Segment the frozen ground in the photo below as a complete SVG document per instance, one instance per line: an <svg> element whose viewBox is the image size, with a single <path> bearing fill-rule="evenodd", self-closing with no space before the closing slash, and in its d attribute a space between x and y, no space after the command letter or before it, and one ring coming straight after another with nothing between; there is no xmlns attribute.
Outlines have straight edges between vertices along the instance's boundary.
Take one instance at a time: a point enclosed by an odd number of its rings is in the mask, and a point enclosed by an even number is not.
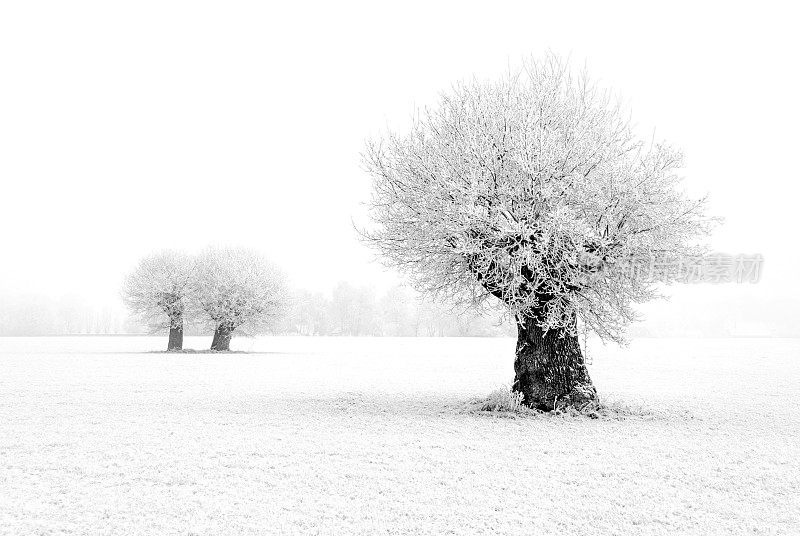
<svg viewBox="0 0 800 536"><path fill-rule="evenodd" d="M183 535L267 534L559 534L582 535L645 534L800 534L800 341L768 339L637 340L627 349L591 347L593 377L602 395L641 409L641 415L621 420L553 417L507 418L458 411L465 401L484 395L512 377L513 341L509 339L420 339L272 338L234 340L234 348L259 353L218 355L145 353L162 348L164 338L0 338L0 534ZM187 347L205 348L210 340L188 338Z"/></svg>

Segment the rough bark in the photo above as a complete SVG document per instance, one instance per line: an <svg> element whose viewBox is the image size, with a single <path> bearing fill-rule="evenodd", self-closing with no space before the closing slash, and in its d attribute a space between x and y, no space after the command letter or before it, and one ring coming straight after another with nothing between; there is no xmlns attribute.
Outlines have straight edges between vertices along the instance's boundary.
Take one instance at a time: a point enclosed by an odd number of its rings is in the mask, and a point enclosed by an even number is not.
<svg viewBox="0 0 800 536"><path fill-rule="evenodd" d="M168 346L167 351L173 351L182 350L183 342L183 322L181 319L180 323L170 328L169 333Z"/></svg>
<svg viewBox="0 0 800 536"><path fill-rule="evenodd" d="M596 401L596 391L589 376L577 337L564 330L543 331L534 317L527 317L518 322L518 338L516 350L514 390L524 395L523 403L528 406L546 411L572 406L580 409L588 403Z"/></svg>
<svg viewBox="0 0 800 536"><path fill-rule="evenodd" d="M229 351L230 347L230 343L232 336L232 330L230 327L223 325L219 325L215 330L211 346L211 350L220 351Z"/></svg>

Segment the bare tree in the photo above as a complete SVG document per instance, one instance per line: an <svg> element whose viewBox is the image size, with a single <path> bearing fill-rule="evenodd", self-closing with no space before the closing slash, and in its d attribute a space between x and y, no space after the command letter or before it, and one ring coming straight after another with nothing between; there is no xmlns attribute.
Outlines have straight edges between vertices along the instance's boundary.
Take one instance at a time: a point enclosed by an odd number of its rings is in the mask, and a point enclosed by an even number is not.
<svg viewBox="0 0 800 536"><path fill-rule="evenodd" d="M182 349L185 319L187 306L192 294L194 263L191 257L181 252L173 251L163 251L143 258L133 272L127 276L123 284L122 297L132 313L154 330L169 329L168 351Z"/></svg>
<svg viewBox="0 0 800 536"><path fill-rule="evenodd" d="M441 98L437 107L418 112L407 135L392 133L367 144L363 159L374 186L370 209L373 227L363 231L366 240L380 252L387 263L406 272L418 290L477 306L495 298L518 323L514 389L524 394L525 404L547 410L567 405L582 406L597 399L577 340L578 319L604 339L622 340L624 327L635 318L631 305L657 296L655 285L635 272L615 269L632 258L696 253L697 239L709 232L712 221L705 216L705 199L692 200L679 189L681 154L664 144L646 144L637 139L624 109L584 74L575 75L561 59L553 56L524 63L524 68L491 82L472 81L457 84Z"/></svg>
<svg viewBox="0 0 800 536"><path fill-rule="evenodd" d="M211 350L229 351L231 337L236 329L245 329L254 332L269 326L284 313L288 302L289 293L284 276L280 270L256 252L240 248L209 248L199 256L196 281L197 289L197 300L200 308L214 328Z"/></svg>

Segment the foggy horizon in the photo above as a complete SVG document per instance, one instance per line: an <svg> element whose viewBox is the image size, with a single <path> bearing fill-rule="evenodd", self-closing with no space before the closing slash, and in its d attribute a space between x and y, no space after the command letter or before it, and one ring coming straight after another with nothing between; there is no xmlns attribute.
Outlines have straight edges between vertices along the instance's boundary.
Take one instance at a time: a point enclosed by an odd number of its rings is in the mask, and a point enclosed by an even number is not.
<svg viewBox="0 0 800 536"><path fill-rule="evenodd" d="M363 24L355 10L324 7L298 27L299 7L260 7L238 26L226 25L236 12L196 6L191 11L161 5L159 18L145 17L147 10L84 4L84 8L54 4L36 26L10 22L36 18L32 3L3 7L10 16L0 17L0 45L26 53L2 55L0 62L6 81L0 106L0 168L6 200L0 219L7 232L0 272L1 295L83 296L95 307L119 307L119 284L140 257L157 249L176 248L195 252L210 244L235 244L257 249L284 268L293 287L329 293L338 281L354 281L382 291L405 280L380 266L359 240L352 223L362 224L371 181L359 166L364 140L392 128L404 129L415 109L435 103L439 93L458 79L489 78L519 65L522 58L548 50L568 56L573 66L586 66L604 84L614 88L629 105L641 131L679 146L686 153L685 187L710 194L710 213L726 219L709 241L714 251L763 254L765 263L758 285L726 285L722 291L703 285L670 288L677 301L723 308L751 296L776 306L775 316L800 320L797 312L782 302L800 297L793 272L800 259L791 239L798 172L786 160L795 148L798 110L789 18L730 6L722 12L707 6L692 6L692 17L677 16L678 11L636 7L637 16L658 17L663 24L631 27L625 17L587 4L583 8L593 16L577 19L569 35L534 22L535 33L522 30L535 20L561 16L558 6L540 7L506 21L511 28L483 24L483 13L466 9L457 12L458 24L433 28L430 21L389 9L361 6L362 17L393 17L419 27L412 42L403 38L403 25ZM103 11L107 24L97 25L84 16L89 6ZM213 20L217 34L211 42L200 38ZM428 7L442 17L450 13L446 7ZM717 29L713 40L703 33L708 24ZM742 40L740 27L758 36Z"/></svg>

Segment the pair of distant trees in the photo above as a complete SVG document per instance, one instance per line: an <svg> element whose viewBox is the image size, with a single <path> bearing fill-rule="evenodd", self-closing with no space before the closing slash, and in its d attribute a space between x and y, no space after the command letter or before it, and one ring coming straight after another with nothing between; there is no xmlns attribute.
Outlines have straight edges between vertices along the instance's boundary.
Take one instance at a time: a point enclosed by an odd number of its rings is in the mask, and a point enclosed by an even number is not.
<svg viewBox="0 0 800 536"><path fill-rule="evenodd" d="M199 323L214 330L211 350L228 351L233 333L242 330L257 331L268 326L283 315L287 306L288 290L284 274L273 264L256 252L248 249L227 247L207 249L197 256L171 250L155 253L141 259L135 270L126 277L122 291L123 300L135 316L154 330L169 329L168 351L182 350L184 330L188 324Z"/></svg>

